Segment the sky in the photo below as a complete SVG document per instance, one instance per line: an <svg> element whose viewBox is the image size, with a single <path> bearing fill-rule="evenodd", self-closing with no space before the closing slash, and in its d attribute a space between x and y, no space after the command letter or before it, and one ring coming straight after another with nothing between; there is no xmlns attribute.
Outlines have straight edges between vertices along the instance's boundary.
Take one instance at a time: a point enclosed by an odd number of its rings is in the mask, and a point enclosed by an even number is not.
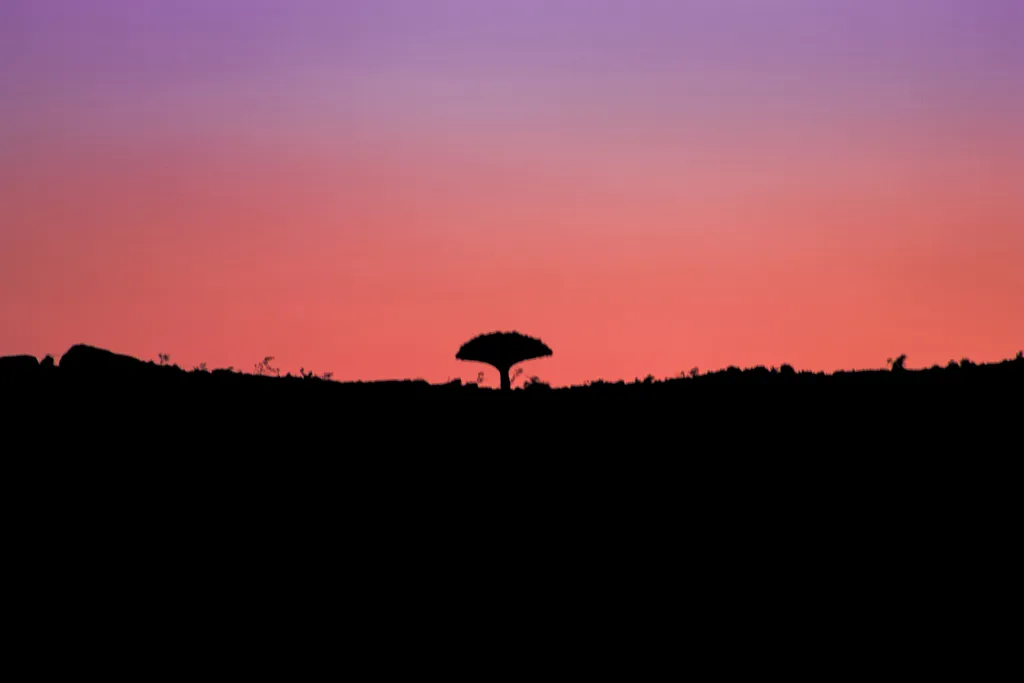
<svg viewBox="0 0 1024 683"><path fill-rule="evenodd" d="M521 367L555 385L782 363L817 371L884 367L887 358L906 353L908 368L968 357L980 363L1012 357L1024 344L1024 3L1018 0L51 0L3 0L0 4L0 354L59 355L83 342L149 360L167 352L174 364L247 369L267 355L285 372L304 368L345 380L477 378L496 386L497 374L487 366L454 360L459 346L478 333L513 329L543 339L555 353Z"/></svg>

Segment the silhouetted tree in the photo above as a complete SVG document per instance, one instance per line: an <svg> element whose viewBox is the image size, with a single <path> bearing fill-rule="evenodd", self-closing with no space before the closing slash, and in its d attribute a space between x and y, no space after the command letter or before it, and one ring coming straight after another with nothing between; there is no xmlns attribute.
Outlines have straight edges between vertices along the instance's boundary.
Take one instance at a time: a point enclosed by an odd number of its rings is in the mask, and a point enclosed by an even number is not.
<svg viewBox="0 0 1024 683"><path fill-rule="evenodd" d="M161 366L165 365L169 362L170 358L169 354L160 353L158 354L159 362Z"/></svg>
<svg viewBox="0 0 1024 683"><path fill-rule="evenodd" d="M511 381L509 372L513 365L528 360L552 355L552 350L540 340L514 331L512 332L496 332L480 335L463 344L455 356L458 360L481 362L495 367L499 372L502 390L511 390Z"/></svg>

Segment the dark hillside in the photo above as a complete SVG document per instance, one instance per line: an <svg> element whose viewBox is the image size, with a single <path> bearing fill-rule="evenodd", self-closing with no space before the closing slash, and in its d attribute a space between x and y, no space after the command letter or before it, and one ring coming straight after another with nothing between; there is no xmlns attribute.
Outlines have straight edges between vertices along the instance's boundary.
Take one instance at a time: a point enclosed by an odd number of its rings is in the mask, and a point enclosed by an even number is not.
<svg viewBox="0 0 1024 683"><path fill-rule="evenodd" d="M213 371L188 371L78 347L54 365L4 360L1 391L8 508L17 512L9 547L18 548L18 571L47 586L46 599L97 611L90 595L148 596L144 609L173 614L187 607L186 624L216 603L237 616L289 612L263 599L271 589L306 609L339 601L376 623L393 614L431 616L448 611L448 596L530 622L560 604L580 616L625 613L624 596L649 610L700 611L704 624L724 624L741 612L772 633L777 619L836 620L852 631L896 630L878 616L898 606L942 631L943 619L974 619L968 604L996 604L1012 570L1013 520L1019 518L1023 360L932 369L825 374L731 369L687 379L504 391L419 382L347 383Z"/></svg>
<svg viewBox="0 0 1024 683"><path fill-rule="evenodd" d="M541 383L506 392L457 383L433 385L420 381L334 383L315 377L279 377L220 370L184 370L85 346L71 348L56 365L21 356L0 361L0 393L29 422L44 420L50 440L106 433L114 444L120 434L160 434L161 442L194 441L196 449L212 443L259 444L287 443L292 448L328 441L365 452L399 447L426 450L544 453L595 452L615 444L636 453L772 452L776 449L841 452L849 448L868 449L864 456L897 448L913 454L924 448L966 448L992 440L991 449L1013 450L993 443L1018 426L1024 406L1024 357L987 364L964 362L923 370L892 369L826 374L761 368L736 368L676 379L609 383L598 381L582 386L553 389Z"/></svg>

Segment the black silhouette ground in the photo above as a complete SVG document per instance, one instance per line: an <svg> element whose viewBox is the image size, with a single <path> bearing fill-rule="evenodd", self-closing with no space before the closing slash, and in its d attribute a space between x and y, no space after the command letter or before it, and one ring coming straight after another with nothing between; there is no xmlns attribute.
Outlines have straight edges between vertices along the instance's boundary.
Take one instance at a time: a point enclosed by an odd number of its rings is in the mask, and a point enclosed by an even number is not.
<svg viewBox="0 0 1024 683"><path fill-rule="evenodd" d="M70 349L56 365L22 357L0 359L0 394L9 408L59 426L83 423L85 435L108 429L113 443L117 434L159 434L168 444L181 439L210 444L220 437L236 444L285 442L295 447L330 440L367 450L411 447L424 453L434 449L486 453L592 453L623 447L631 454L771 454L777 450L824 453L857 452L863 457L889 453L913 454L928 447L969 448L1003 429L1019 426L1024 391L1024 358L975 365L969 361L923 370L906 370L900 362L887 369L832 374L735 367L691 377L552 388L540 382L507 392L459 383L432 385L424 381L334 383L314 377L262 376L225 370L187 371L82 345ZM46 432L54 439L62 437L55 426ZM25 423L7 422L10 431Z"/></svg>
<svg viewBox="0 0 1024 683"><path fill-rule="evenodd" d="M824 374L733 368L692 378L506 391L419 382L356 383L184 370L82 346L71 349L55 366L24 358L0 361L8 568L19 575L10 585L30 590L34 633L54 623L91 634L100 615L131 627L118 643L154 642L151 622L223 647L231 635L278 650L292 637L322 643L336 622L352 625L357 649L388 659L400 628L426 643L447 618L471 625L465 642L493 648L495 623L512 632L548 635L564 649L566 623L578 638L657 643L668 639L667 621L690 623L697 646L725 662L748 637L767 656L808 663L809 653L865 663L864 638L891 644L868 647L874 657L955 636L958 653L974 634L999 639L982 607L1002 605L1015 563L1024 359L940 368Z"/></svg>

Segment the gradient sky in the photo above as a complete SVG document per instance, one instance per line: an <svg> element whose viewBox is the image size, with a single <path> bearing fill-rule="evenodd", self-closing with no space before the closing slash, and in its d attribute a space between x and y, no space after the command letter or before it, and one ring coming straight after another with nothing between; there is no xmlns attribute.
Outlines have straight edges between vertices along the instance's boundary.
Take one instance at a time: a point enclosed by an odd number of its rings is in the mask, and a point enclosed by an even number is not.
<svg viewBox="0 0 1024 683"><path fill-rule="evenodd" d="M179 364L245 368L271 354L285 370L333 371L338 379L473 378L480 369L494 386L494 370L453 359L460 344L480 332L511 328L543 338L555 355L522 366L554 384L678 374L681 370L783 364L822 371L883 366L887 357L906 352L910 368L957 359L1000 360L1024 348L1024 1L1013 0L1 0L0 5L0 354L60 354L79 342L150 359L165 351Z"/></svg>

